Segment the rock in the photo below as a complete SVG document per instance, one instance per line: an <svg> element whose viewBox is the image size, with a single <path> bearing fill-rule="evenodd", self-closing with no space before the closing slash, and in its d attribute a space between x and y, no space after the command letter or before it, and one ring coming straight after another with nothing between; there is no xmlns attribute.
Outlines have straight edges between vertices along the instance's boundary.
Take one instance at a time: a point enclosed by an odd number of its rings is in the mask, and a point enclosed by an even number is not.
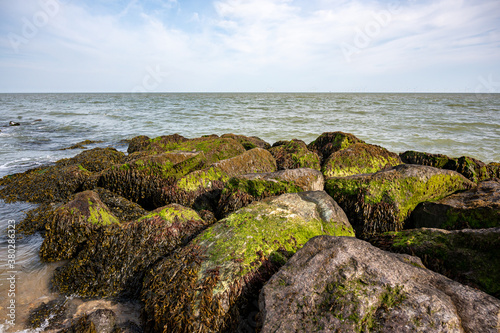
<svg viewBox="0 0 500 333"><path fill-rule="evenodd" d="M424 202L418 205L412 213L410 218L413 227L427 227L453 230L469 228L485 228L500 227L500 178L488 181L480 182L477 187L467 191L449 196L435 202Z"/></svg>
<svg viewBox="0 0 500 333"><path fill-rule="evenodd" d="M365 143L364 141L359 139L353 135L349 133L339 132L325 132L307 146L310 151L315 152L319 156L322 163L333 153L343 149L347 148L352 145L358 143Z"/></svg>
<svg viewBox="0 0 500 333"><path fill-rule="evenodd" d="M88 320L94 324L96 332L103 333L112 333L115 327L116 321L116 317L115 313L111 310L107 309L99 309L88 315Z"/></svg>
<svg viewBox="0 0 500 333"><path fill-rule="evenodd" d="M451 158L445 155L439 154L434 154L412 151L407 151L399 155L403 162L409 164L414 164L425 165L456 171L460 173L470 180L475 182L479 182L490 178L499 177L498 173L499 171L499 163L491 163L487 165L481 161L470 157L464 156L457 158Z"/></svg>
<svg viewBox="0 0 500 333"><path fill-rule="evenodd" d="M281 141L274 144L269 150L276 160L278 170L301 168L309 168L319 170L320 168L320 160L316 153L309 151L306 144L300 140L294 139L290 141Z"/></svg>
<svg viewBox="0 0 500 333"><path fill-rule="evenodd" d="M258 173L241 175L231 178L226 184L219 200L217 211L220 217L225 217L230 213L249 204L254 201L268 197L288 193L293 193L307 191L322 191L324 188L324 178L320 171L304 168L298 169L290 169L269 173Z"/></svg>
<svg viewBox="0 0 500 333"><path fill-rule="evenodd" d="M133 138L128 149L129 154L139 150L148 152L149 154L169 152L185 151L200 152L204 152L208 164L210 164L242 154L246 150L243 146L235 140L230 138L208 137L204 137L192 139L188 139L176 134L175 135L165 136L147 140L147 137Z"/></svg>
<svg viewBox="0 0 500 333"><path fill-rule="evenodd" d="M216 332L235 329L238 319L238 305L245 296L256 292L261 284L273 274L279 266L285 262L287 257L303 246L311 237L324 234L354 236L353 231L344 213L325 192L305 192L283 195L257 202L239 210L205 230L186 246L178 250L149 270L144 283L142 297L144 305L145 331L186 332Z"/></svg>
<svg viewBox="0 0 500 333"><path fill-rule="evenodd" d="M113 148L96 148L84 151L72 158L59 160L56 164L58 166L68 166L75 165L79 167L80 169L92 172L99 172L118 164L122 163L124 159L124 154L121 152Z"/></svg>
<svg viewBox="0 0 500 333"><path fill-rule="evenodd" d="M108 309L98 309L90 314L82 315L72 326L59 331L59 333L112 333L115 327L116 323L116 316L114 312Z"/></svg>
<svg viewBox="0 0 500 333"><path fill-rule="evenodd" d="M481 290L500 299L500 228L496 228L485 229L450 231L428 228L404 230L400 232L390 232L369 239L370 243L384 250L415 255L421 258L425 266L435 271L459 282Z"/></svg>
<svg viewBox="0 0 500 333"><path fill-rule="evenodd" d="M215 163L206 169L195 171L179 179L174 186L169 187L166 191L167 202L173 202L177 203L200 210L205 209L215 212L220 194L226 182L232 177L244 174L272 172L276 171L276 161L268 151L260 148L255 148L244 152L244 153L238 156Z"/></svg>
<svg viewBox="0 0 500 333"><path fill-rule="evenodd" d="M205 221L194 211L176 204L172 204L156 210L136 221L110 226L95 232L75 258L66 265L57 269L54 275L53 282L60 292L68 295L77 294L85 298L94 297L134 297L140 294L144 274L149 267L162 257L167 255L205 228L209 223Z"/></svg>
<svg viewBox="0 0 500 333"><path fill-rule="evenodd" d="M56 261L72 258L99 228L113 224L118 224L119 220L112 214L107 206L103 204L96 193L91 191L86 191L76 194L73 200L58 208L52 213L52 217L46 227L47 230L44 241L40 249L40 256L43 261Z"/></svg>
<svg viewBox="0 0 500 333"><path fill-rule="evenodd" d="M10 121L9 124L9 126L20 126L20 123L14 122L15 121Z"/></svg>
<svg viewBox="0 0 500 333"><path fill-rule="evenodd" d="M287 262L270 280L262 289L259 302L261 311L262 333L275 332L498 332L498 320L500 313L500 301L484 293L462 285L443 276L423 268L418 259L410 256L390 253L380 250L361 240L345 237L318 236L312 239Z"/></svg>
<svg viewBox="0 0 500 333"><path fill-rule="evenodd" d="M400 165L372 174L330 178L326 180L325 189L338 203L346 213L358 236L363 237L382 232L402 230L409 215L418 204L425 201L439 200L457 191L473 188L474 184L456 172L418 165Z"/></svg>
<svg viewBox="0 0 500 333"><path fill-rule="evenodd" d="M360 174L372 173L394 166L402 164L402 162L398 154L393 153L381 147L373 145L361 143L357 143L349 146L348 148L342 149L331 154L325 161L321 170L326 177L342 177Z"/></svg>
<svg viewBox="0 0 500 333"><path fill-rule="evenodd" d="M30 311L27 322L27 327L31 329L37 329L42 328L42 324L44 330L50 330L63 328L61 324L65 316L66 311L67 307L68 299L62 297L57 299L52 300L46 303L44 302L42 303L34 309Z"/></svg>
<svg viewBox="0 0 500 333"><path fill-rule="evenodd" d="M98 143L102 143L103 141L85 140L69 147L60 149L61 150L81 149L87 149L86 146L86 145Z"/></svg>
<svg viewBox="0 0 500 333"><path fill-rule="evenodd" d="M255 148L258 148L267 149L271 148L271 145L263 140L255 136L251 136L251 137L241 135L229 134L225 134L220 137L225 138L231 138L237 141L241 144L242 144L245 149L248 150Z"/></svg>
<svg viewBox="0 0 500 333"><path fill-rule="evenodd" d="M127 149L127 153L132 154L132 153L145 150L149 145L150 143L150 139L148 136L142 135L141 136L137 136L131 139L129 143L129 145Z"/></svg>
<svg viewBox="0 0 500 333"><path fill-rule="evenodd" d="M25 172L6 176L0 180L0 198L7 202L24 201L48 204L54 202L62 202L67 200L73 195L80 190L89 178L91 174L88 170L74 165L69 166L57 166L41 167L29 170Z"/></svg>
<svg viewBox="0 0 500 333"><path fill-rule="evenodd" d="M119 196L112 192L108 190L101 188L95 188L94 191L98 194L100 199L109 209L113 215L117 217L121 221L131 221L136 220L143 216L147 214L147 211L145 210L139 205L128 200L123 197Z"/></svg>
<svg viewBox="0 0 500 333"><path fill-rule="evenodd" d="M116 326L115 331L114 329L113 333L142 333L143 331L137 324L131 321L127 321L127 322Z"/></svg>

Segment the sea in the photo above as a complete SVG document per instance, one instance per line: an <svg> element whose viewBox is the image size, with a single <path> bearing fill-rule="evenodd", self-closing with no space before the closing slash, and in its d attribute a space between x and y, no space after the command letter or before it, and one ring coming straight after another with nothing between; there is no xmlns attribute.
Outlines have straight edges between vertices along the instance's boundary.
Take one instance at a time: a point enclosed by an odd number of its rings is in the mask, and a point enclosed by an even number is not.
<svg viewBox="0 0 500 333"><path fill-rule="evenodd" d="M258 137L272 144L280 140L301 139L308 144L324 132L341 131L351 133L369 143L381 146L398 153L410 150L444 154L453 157L468 156L487 162L500 162L500 94L313 93L154 93L150 94L92 93L67 93L63 94L0 94L0 178L76 155L84 149L61 150L84 140L102 141L86 147L112 147L126 153L127 145L126 140L138 135L153 137L177 133L189 138L199 137L203 135L232 133ZM40 304L61 297L50 289L50 278L54 270L63 263L42 263L37 255L43 239L39 233L31 236L15 235L15 252L8 246L15 224L22 220L26 212L37 205L21 202L8 204L0 200L0 332L38 332L42 329L27 329L26 322L29 313ZM120 317L138 320L138 304L117 304L104 300L82 301L75 295L65 296L74 309L80 311L100 305L113 308ZM19 126L9 126L10 122L19 123ZM15 255L15 264L8 263Z"/></svg>

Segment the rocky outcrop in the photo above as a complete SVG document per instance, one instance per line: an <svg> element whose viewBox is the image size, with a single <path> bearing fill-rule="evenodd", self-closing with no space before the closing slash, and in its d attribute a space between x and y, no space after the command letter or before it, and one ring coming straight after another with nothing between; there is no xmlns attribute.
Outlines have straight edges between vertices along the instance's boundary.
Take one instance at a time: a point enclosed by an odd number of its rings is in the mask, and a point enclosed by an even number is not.
<svg viewBox="0 0 500 333"><path fill-rule="evenodd" d="M451 195L435 202L423 202L417 206L411 215L411 224L415 227L427 227L453 230L469 228L491 228L500 226L500 178L479 183L477 187L464 192Z"/></svg>
<svg viewBox="0 0 500 333"><path fill-rule="evenodd" d="M363 237L382 232L402 230L406 220L414 208L420 203L426 201L438 200L460 190L464 190L472 188L474 184L456 172L418 165L401 165L372 174L330 178L326 180L325 189L338 203L346 213L358 236Z"/></svg>
<svg viewBox="0 0 500 333"><path fill-rule="evenodd" d="M326 159L321 170L326 177L342 177L360 174L372 173L394 166L402 164L398 154L393 153L384 148L373 145L361 143L357 143L351 145L348 147L335 152L329 155Z"/></svg>
<svg viewBox="0 0 500 333"><path fill-rule="evenodd" d="M470 157L464 156L457 158L451 158L445 155L439 154L434 154L412 151L407 151L399 155L403 162L409 164L415 164L424 165L456 171L460 173L470 180L475 182L479 182L488 179L496 177L500 177L500 163L491 163L487 165L481 161Z"/></svg>
<svg viewBox="0 0 500 333"><path fill-rule="evenodd" d="M220 137L223 138L230 138L235 140L242 144L245 149L249 150L254 148L258 148L267 149L271 148L271 145L265 141L259 138L260 137L252 136L250 137L242 135L237 135L230 133L232 134L225 134Z"/></svg>
<svg viewBox="0 0 500 333"><path fill-rule="evenodd" d="M234 213L205 230L185 247L178 250L168 258L161 261L151 269L145 279L142 297L145 306L146 330L153 331L180 332L213 332L233 329L238 321L238 301L248 294L253 292L285 262L287 257L303 246L311 237L324 234L353 236L353 231L344 213L325 192L304 192L295 194L288 194L254 203Z"/></svg>
<svg viewBox="0 0 500 333"><path fill-rule="evenodd" d="M365 143L364 141L359 139L353 135L349 133L339 132L325 132L307 146L309 150L315 152L319 156L322 163L333 153L343 149L345 149L356 143Z"/></svg>
<svg viewBox="0 0 500 333"><path fill-rule="evenodd" d="M322 191L324 188L324 179L322 173L316 170L304 168L298 169L290 169L269 173L259 173L247 174L231 178L226 184L222 192L218 205L217 212L220 217L225 217L230 213L249 204L254 201L263 199L267 197L289 193L293 193L307 191Z"/></svg>
<svg viewBox="0 0 500 333"><path fill-rule="evenodd" d="M500 313L500 300L458 283L424 268L418 258L405 255L388 253L378 249L363 241L353 238L320 236L312 239L287 262L270 280L262 290L259 303L261 311L262 333L275 332L498 332L498 320Z"/></svg>
<svg viewBox="0 0 500 333"><path fill-rule="evenodd" d="M45 238L40 250L40 256L43 261L55 261L69 259L75 256L79 251L100 228L114 224L119 224L119 220L112 214L107 206L103 203L95 192L89 191L77 193L73 200L58 208L53 212L49 223L46 224L46 229Z"/></svg>
<svg viewBox="0 0 500 333"><path fill-rule="evenodd" d="M320 170L320 161L317 154L308 150L307 145L301 140L294 139L290 141L280 141L275 143L269 150L276 160L278 170L301 168L308 168Z"/></svg>
<svg viewBox="0 0 500 333"><path fill-rule="evenodd" d="M482 290L500 299L500 228L451 231L423 228L406 230L379 235L369 239L370 243L382 249L394 252L411 254L421 258L426 267L457 281Z"/></svg>
<svg viewBox="0 0 500 333"><path fill-rule="evenodd" d="M58 268L54 275L53 284L64 294L77 294L84 297L138 296L142 285L143 276L148 268L159 259L167 255L205 228L208 224L194 211L176 204L172 204L156 210L138 220L124 224L111 226L93 233L76 257L63 267Z"/></svg>

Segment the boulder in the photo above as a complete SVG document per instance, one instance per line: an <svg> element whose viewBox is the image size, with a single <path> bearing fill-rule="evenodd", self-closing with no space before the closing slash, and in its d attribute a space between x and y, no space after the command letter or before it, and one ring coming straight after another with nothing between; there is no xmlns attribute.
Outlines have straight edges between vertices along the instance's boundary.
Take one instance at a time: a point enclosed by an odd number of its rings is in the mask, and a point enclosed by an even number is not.
<svg viewBox="0 0 500 333"><path fill-rule="evenodd" d="M380 250L359 239L344 237L319 236L312 239L287 262L268 282L263 288L259 300L262 333L275 332L490 332L498 332L498 320L500 313L500 301L489 295L458 283L424 268L418 258L400 254L394 254Z"/></svg>
<svg viewBox="0 0 500 333"><path fill-rule="evenodd" d="M499 163L491 163L487 165L481 161L470 157L464 156L457 158L451 158L445 155L439 154L434 154L412 151L407 151L399 155L403 162L409 164L415 164L424 165L456 171L460 173L470 180L475 182L479 182L490 178L499 177L500 165Z"/></svg>
<svg viewBox="0 0 500 333"><path fill-rule="evenodd" d="M306 144L300 140L294 139L290 141L280 141L274 144L269 150L276 160L278 170L301 168L308 168L320 170L320 160L316 153L309 151Z"/></svg>
<svg viewBox="0 0 500 333"><path fill-rule="evenodd" d="M319 156L322 163L333 153L343 149L347 148L352 145L358 143L364 143L364 141L359 139L353 135L349 133L339 132L325 132L307 146L310 151L315 152Z"/></svg>
<svg viewBox="0 0 500 333"><path fill-rule="evenodd" d="M232 134L225 134L220 137L225 138L230 138L235 140L242 144L245 149L249 150L254 148L258 148L267 149L271 148L271 145L265 141L259 138L260 137L252 136L250 137L242 135L237 135L230 133Z"/></svg>
<svg viewBox="0 0 500 333"><path fill-rule="evenodd" d="M193 210L176 204L172 204L156 210L136 221L112 226L94 233L76 257L64 266L57 269L54 275L53 284L64 294L77 294L83 297L133 297L139 295L144 274L149 267L162 257L167 255L205 228L208 224Z"/></svg>
<svg viewBox="0 0 500 333"><path fill-rule="evenodd" d="M393 252L411 254L421 258L426 267L446 276L459 282L481 290L500 299L500 227L487 229L467 229L455 231L449 231L437 229L426 229L428 228L404 230L400 232L390 232L370 238L369 242L382 249Z"/></svg>
<svg viewBox="0 0 500 333"><path fill-rule="evenodd" d="M24 201L46 204L54 202L63 202L69 200L75 193L79 191L88 180L91 175L89 171L80 166L71 165L63 167L57 166L41 167L29 170L25 172L6 176L0 180L0 198L7 202Z"/></svg>
<svg viewBox="0 0 500 333"><path fill-rule="evenodd" d="M86 145L98 143L102 143L103 141L85 140L68 147L60 149L60 150L64 150L81 149L87 149Z"/></svg>
<svg viewBox="0 0 500 333"><path fill-rule="evenodd" d="M272 275L279 266L283 264L290 255L300 248L312 237L325 234L354 236L353 231L344 213L326 193L322 191L286 194L256 202L234 213L205 230L186 246L182 248L150 269L144 283L142 296L146 331L183 332L217 332L226 330L234 331L238 320L238 306L245 296L256 292L262 283Z"/></svg>
<svg viewBox="0 0 500 333"><path fill-rule="evenodd" d="M122 163L125 157L123 153L113 148L95 148L93 149L84 151L72 158L64 159L57 161L56 165L60 167L75 165L82 169L86 170L90 172L99 172L108 168L112 167L113 165Z"/></svg>
<svg viewBox="0 0 500 333"><path fill-rule="evenodd" d="M116 314L112 311L108 309L98 309L89 314L86 314L75 320L76 322L69 327L58 331L61 333L113 333L116 325Z"/></svg>
<svg viewBox="0 0 500 333"><path fill-rule="evenodd" d="M400 165L372 174L330 178L326 180L325 189L338 203L346 213L358 236L365 237L377 233L389 231L397 231L403 229L406 220L413 209L421 202L438 200L455 192L472 188L474 184L458 173L453 171L418 165Z"/></svg>
<svg viewBox="0 0 500 333"><path fill-rule="evenodd" d="M177 203L200 210L204 209L212 211L216 210L220 195L225 183L232 177L243 174L272 172L276 171L276 161L268 151L260 148L255 148L235 157L217 162L204 169L192 172L181 178L172 186L168 187L164 192L167 202L173 202Z"/></svg>
<svg viewBox="0 0 500 333"><path fill-rule="evenodd" d="M43 261L56 261L73 258L85 243L92 237L95 232L103 227L119 223L119 221L111 212L107 206L103 203L95 192L89 191L84 191L75 195L74 199L52 212L52 217L46 225L46 230L45 238L40 249L40 256Z"/></svg>
<svg viewBox="0 0 500 333"><path fill-rule="evenodd" d="M480 182L477 187L461 193L454 194L434 202L423 202L417 206L411 215L411 222L413 227L427 227L453 230L469 228L485 228L500 227L500 178L488 181Z"/></svg>
<svg viewBox="0 0 500 333"><path fill-rule="evenodd" d="M321 170L326 177L342 177L360 174L372 173L394 166L402 164L402 162L398 154L393 153L384 148L373 145L361 143L351 144L348 148L342 149L331 154L325 161Z"/></svg>
<svg viewBox="0 0 500 333"><path fill-rule="evenodd" d="M219 200L217 211L219 217L225 217L230 213L249 204L254 201L268 197L288 193L293 193L307 191L322 191L324 188L324 176L318 171L313 169L301 168L299 169L290 169L269 173L256 173L237 176L230 179L226 184Z"/></svg>

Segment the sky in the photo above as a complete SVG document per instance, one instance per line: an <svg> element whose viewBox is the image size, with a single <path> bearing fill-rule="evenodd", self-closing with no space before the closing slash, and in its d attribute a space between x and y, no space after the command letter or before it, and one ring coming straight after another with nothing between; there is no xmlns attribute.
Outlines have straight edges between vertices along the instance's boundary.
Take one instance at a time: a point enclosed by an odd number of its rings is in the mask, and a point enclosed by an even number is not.
<svg viewBox="0 0 500 333"><path fill-rule="evenodd" d="M17 92L447 92L500 93L500 0L396 0L392 1L370 0L144 0L0 0L0 93Z"/></svg>

